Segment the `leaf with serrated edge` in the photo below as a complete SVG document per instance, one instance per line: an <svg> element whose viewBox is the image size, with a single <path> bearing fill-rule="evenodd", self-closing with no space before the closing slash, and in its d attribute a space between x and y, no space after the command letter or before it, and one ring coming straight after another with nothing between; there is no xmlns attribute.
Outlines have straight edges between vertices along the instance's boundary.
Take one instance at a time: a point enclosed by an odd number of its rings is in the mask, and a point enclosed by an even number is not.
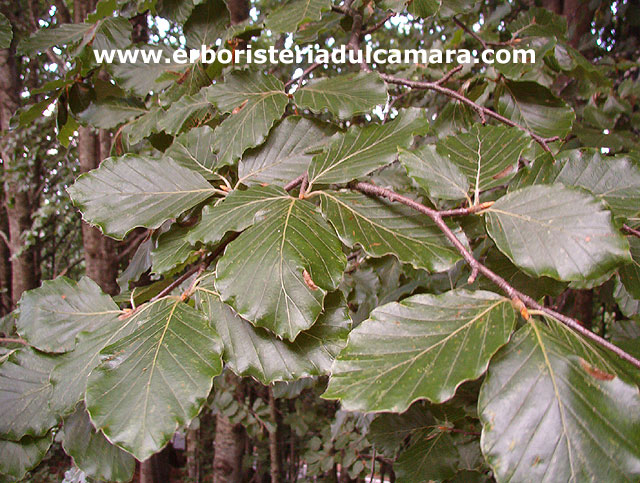
<svg viewBox="0 0 640 483"><path fill-rule="evenodd" d="M49 407L52 389L49 379L50 372L57 361L55 357L47 355L30 348L24 348L14 353L0 367L0 412L2 416L0 420L0 436L7 439L18 441L24 436L43 437L57 422L57 416Z"/></svg>
<svg viewBox="0 0 640 483"><path fill-rule="evenodd" d="M299 334L294 342L283 341L265 329L255 327L240 317L227 305L220 302L218 295L204 288L199 288L205 314L222 338L224 346L223 358L228 366L239 376L252 376L265 385L277 381L289 381L311 376L325 375L329 373L331 365L337 354L345 345L350 326L347 307L339 291L327 295L322 313L311 329Z"/></svg>
<svg viewBox="0 0 640 483"><path fill-rule="evenodd" d="M638 388L619 379L601 360L587 341L554 322L548 327L533 319L515 334L512 340L492 361L479 396L478 409L483 428L481 443L483 453L499 481L637 481L640 476L640 399Z"/></svg>
<svg viewBox="0 0 640 483"><path fill-rule="evenodd" d="M295 178L307 168L314 154L307 154L308 151L329 141L331 131L330 126L320 124L314 121L296 116L291 116L286 118L274 128L265 144L258 148L246 152L238 166L239 183L250 185L266 183L284 185Z"/></svg>
<svg viewBox="0 0 640 483"><path fill-rule="evenodd" d="M504 126L484 126L480 127L476 125L467 133L461 133L444 138L437 143L437 152L447 156L471 182L476 201L480 192L506 183L514 176L521 153L529 143L529 138L523 132L513 128Z"/></svg>
<svg viewBox="0 0 640 483"><path fill-rule="evenodd" d="M195 253L195 250L189 242L187 236L191 229L190 227L173 226L169 232L163 234L158 238L156 247L150 253L153 269L153 273L159 274L167 272L184 263Z"/></svg>
<svg viewBox="0 0 640 483"><path fill-rule="evenodd" d="M536 185L520 189L501 197L486 212L487 231L501 251L516 265L526 272L538 276L546 276L565 281L594 279L605 274L613 268L630 260L628 243L613 226L610 213L590 194L558 184L550 185Z"/></svg>
<svg viewBox="0 0 640 483"><path fill-rule="evenodd" d="M206 89L206 98L217 106L223 112L232 113L215 129L215 138L213 149L217 152L220 165L232 164L241 157L245 150L259 145L265 140L272 126L283 114L288 102L283 83L273 76L252 72L236 71L226 76L225 81L211 86Z"/></svg>
<svg viewBox="0 0 640 483"><path fill-rule="evenodd" d="M314 157L309 167L309 185L318 184L345 183L367 174L376 169L391 163L397 158L398 148L408 148L413 140L414 134L423 134L428 129L428 124L421 111L411 109L402 111L394 120L381 125L374 124L364 127L356 127L352 128L329 145L326 151Z"/></svg>
<svg viewBox="0 0 640 483"><path fill-rule="evenodd" d="M515 315L510 300L491 292L479 291L453 290L440 295L417 295L376 308L369 318L351 332L346 347L335 361L327 390L322 396L327 399L339 399L346 410L374 412L386 411L403 412L417 399L427 399L438 404L452 398L459 384L477 378L484 373L493 354L508 341L515 322Z"/></svg>
<svg viewBox="0 0 640 483"><path fill-rule="evenodd" d="M434 145L425 145L411 151L401 149L399 155L399 161L406 169L410 177L433 198L447 200L467 200L471 201L467 194L469 186L469 182L465 175L445 156L438 154Z"/></svg>
<svg viewBox="0 0 640 483"><path fill-rule="evenodd" d="M179 165L168 158L156 159L134 155L126 155L119 158L109 158L102 162L100 167L80 176L73 185L67 189L75 205L83 214L83 218L88 222L99 227L104 234L120 240L136 227L157 228L168 219L177 216L213 195L214 188L198 173Z"/></svg>
<svg viewBox="0 0 640 483"><path fill-rule="evenodd" d="M190 243L200 242L213 244L219 242L228 231L241 231L252 225L258 216L263 218L276 210L280 210L287 205L291 198L284 189L273 186L256 186L243 191L235 190L221 202L214 206L210 205L204 207L200 223L190 231L187 237Z"/></svg>
<svg viewBox="0 0 640 483"><path fill-rule="evenodd" d="M392 203L385 200L376 199L357 193L324 191L320 194L322 212L336 230L344 244L353 247L358 243L369 256L380 257L389 254L395 255L400 261L411 264L416 268L423 268L432 272L445 271L452 267L462 257L427 216L418 213L402 205ZM463 233L459 230L459 237L464 237Z"/></svg>
<svg viewBox="0 0 640 483"><path fill-rule="evenodd" d="M102 351L103 361L92 373L87 384L86 404L93 423L111 441L132 454L139 460L144 460L161 449L167 444L178 427L189 423L198 413L211 389L213 378L221 372L221 345L217 335L200 312L174 298L164 298L144 307L138 317L138 326L132 334L107 347Z"/></svg>
<svg viewBox="0 0 640 483"><path fill-rule="evenodd" d="M113 445L105 438L103 434L94 428L83 404L79 404L75 412L64 420L62 445L66 453L73 458L74 464L91 478L102 481L111 481L126 482L131 481L135 468L135 461L133 457L121 449Z"/></svg>
<svg viewBox="0 0 640 483"><path fill-rule="evenodd" d="M24 437L18 442L0 439L0 476L8 476L18 481L22 480L25 476L26 472L37 466L47 453L53 441L53 434L51 431L49 434L41 438Z"/></svg>
<svg viewBox="0 0 640 483"><path fill-rule="evenodd" d="M215 285L223 300L234 308L239 314L257 327L265 327L279 336L293 341L298 333L312 326L321 312L325 294L336 289L346 266L346 258L342 251L342 246L334 231L309 202L295 198L289 198L263 220L249 228L227 246L225 253L218 263Z"/></svg>
<svg viewBox="0 0 640 483"><path fill-rule="evenodd" d="M65 277L59 277L51 281L44 281L41 287L25 292L19 302L19 317L16 323L17 330L30 344L40 350L48 352L66 352L74 349L78 333L85 330L92 331L117 318L121 311L111 298L102 292L99 286L87 277L83 277L78 283Z"/></svg>
<svg viewBox="0 0 640 483"><path fill-rule="evenodd" d="M316 113L322 113L325 109L341 119L347 119L355 115L369 112L377 106L386 104L388 95L385 84L377 73L359 72L324 78L311 81L295 92L294 101L300 107L307 108Z"/></svg>
<svg viewBox="0 0 640 483"><path fill-rule="evenodd" d="M620 276L620 280L629 294L636 299L640 300L640 239L636 237L630 237L629 240L630 250L632 257L632 263L622 267L619 272Z"/></svg>

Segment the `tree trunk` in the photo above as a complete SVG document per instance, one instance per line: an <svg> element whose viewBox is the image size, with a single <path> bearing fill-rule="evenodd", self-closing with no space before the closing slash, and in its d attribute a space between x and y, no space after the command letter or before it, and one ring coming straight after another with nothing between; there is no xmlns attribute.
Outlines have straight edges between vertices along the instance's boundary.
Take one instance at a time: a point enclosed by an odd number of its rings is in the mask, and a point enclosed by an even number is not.
<svg viewBox="0 0 640 483"><path fill-rule="evenodd" d="M216 430L214 442L213 483L240 483L242 480L242 462L244 454L246 434L244 427L240 424L234 424L222 414L216 415ZM243 399L243 393L241 379L230 372L225 375L225 380L228 386L234 388L236 399Z"/></svg>
<svg viewBox="0 0 640 483"><path fill-rule="evenodd" d="M199 429L188 429L186 433L186 460L187 474L191 482L200 482L198 450L199 446Z"/></svg>
<svg viewBox="0 0 640 483"><path fill-rule="evenodd" d="M4 197L4 191L0 185L0 231L2 231L0 242L0 316L5 315L11 311L12 303L11 278L11 267L9 238L8 216L5 208Z"/></svg>
<svg viewBox="0 0 640 483"><path fill-rule="evenodd" d="M271 482L274 483L280 483L282 479L281 476L281 465L280 448L278 435L279 421L279 417L276 399L274 398L271 386L267 387L268 393L268 400L270 412L270 418L275 427L269 434L270 466Z"/></svg>
<svg viewBox="0 0 640 483"><path fill-rule="evenodd" d="M19 95L21 82L17 70L15 54L15 44L8 49L0 49L0 130L6 133L3 138L0 145L0 155L2 159L5 179L4 188L4 199L8 222L8 232L9 250L14 255L11 260L11 310L15 305L23 292L36 287L39 281L35 275L34 256L33 251L24 247L23 233L31 228L31 221L32 209L29 198L29 192L26 188L28 179L20 179L20 174L15 170L16 166L15 154L10 146L10 119L19 106Z"/></svg>
<svg viewBox="0 0 640 483"><path fill-rule="evenodd" d="M163 450L140 463L140 483L168 483L170 480L170 461L171 447L169 446Z"/></svg>

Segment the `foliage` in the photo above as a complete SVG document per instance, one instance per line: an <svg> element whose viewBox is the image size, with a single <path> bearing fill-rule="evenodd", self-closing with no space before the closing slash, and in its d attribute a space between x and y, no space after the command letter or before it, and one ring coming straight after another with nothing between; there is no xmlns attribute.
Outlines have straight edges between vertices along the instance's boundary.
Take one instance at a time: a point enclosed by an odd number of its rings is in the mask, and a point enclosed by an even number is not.
<svg viewBox="0 0 640 483"><path fill-rule="evenodd" d="M637 480L640 475L640 366L634 366L640 340L640 255L637 229L640 224L640 156L637 151L639 87L637 73L620 80L616 74L630 65L623 56L583 55L571 44L565 20L545 10L504 3L400 1L331 3L322 1L254 2L257 16L232 27L224 2L120 2L103 0L83 24L54 24L20 40L18 52L36 57L54 46L67 69L14 118L24 131L35 120L51 129L42 113L55 102L60 141L72 149L77 125L115 130L111 157L73 182L51 180L46 189L59 192L62 184L85 220L116 240L144 231L146 237L122 278L123 293L112 299L86 277L77 282L60 276L25 294L11 320L25 345L2 353L0 369L0 475L19 480L44 457L55 435L81 472L92 478L127 482L135 464L164 449L175 433L213 412L244 426L260 454L267 453L266 437L284 426L310 477L334 478L338 471L355 479L392 468L399 481ZM205 42L212 46L348 45L352 47L443 48L527 45L538 53L537 64L481 65L272 66L268 71L252 65L97 65L91 49L132 47L130 17L146 12L167 21L176 37L152 35L146 47L168 49ZM572 289L595 288L604 322L599 336L554 309ZM240 398L225 383L226 374L241 376L249 388ZM282 408L280 422L268 412L269 390ZM0 48L12 39L0 15ZM76 177L68 165L60 178Z"/></svg>

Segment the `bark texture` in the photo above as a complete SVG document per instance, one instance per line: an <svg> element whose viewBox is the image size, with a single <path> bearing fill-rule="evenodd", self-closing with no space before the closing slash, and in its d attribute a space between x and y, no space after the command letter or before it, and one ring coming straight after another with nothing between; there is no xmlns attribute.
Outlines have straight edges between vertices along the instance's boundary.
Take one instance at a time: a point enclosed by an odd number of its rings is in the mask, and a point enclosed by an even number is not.
<svg viewBox="0 0 640 483"><path fill-rule="evenodd" d="M246 435L244 428L241 424L234 424L222 414L216 415L216 429L214 442L213 483L238 483L242 482L242 462L244 454ZM231 373L226 373L225 380L227 386L233 388L237 399L243 398L243 389L241 379Z"/></svg>

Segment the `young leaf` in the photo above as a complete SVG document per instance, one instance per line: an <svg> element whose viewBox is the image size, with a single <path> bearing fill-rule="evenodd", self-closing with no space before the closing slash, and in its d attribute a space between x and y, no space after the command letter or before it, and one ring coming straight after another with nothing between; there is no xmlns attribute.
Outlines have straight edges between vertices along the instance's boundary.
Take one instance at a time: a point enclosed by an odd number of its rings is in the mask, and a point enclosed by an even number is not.
<svg viewBox="0 0 640 483"><path fill-rule="evenodd" d="M298 333L311 327L321 313L325 294L336 289L346 265L346 258L342 252L342 247L335 233L310 202L290 197L263 220L245 231L235 240L229 244L217 267L217 276L215 284L223 300L233 307L239 314L257 327L265 327L279 336L293 341Z"/></svg>
<svg viewBox="0 0 640 483"><path fill-rule="evenodd" d="M148 157L133 155L126 155L119 158L110 158L102 162L100 167L79 177L68 190L75 206L82 211L84 219L100 228L103 233L117 239L123 239L125 235L136 227L157 228L166 220L178 215L208 198L213 194L213 187L198 173L186 168L167 158L157 160Z"/></svg>
<svg viewBox="0 0 640 483"><path fill-rule="evenodd" d="M157 127L169 134L176 134L180 132L185 125L190 125L197 121L204 119L213 112L213 107L206 96L206 89L202 89L192 95L186 95L171 104L169 108L158 120Z"/></svg>
<svg viewBox="0 0 640 483"><path fill-rule="evenodd" d="M549 328L537 321L532 320L515 334L513 339L496 357L490 367L479 396L478 409L483 426L482 451L498 480L573 481L624 481L637 480L640 475L640 400L638 388L623 381L603 365L588 342L553 321Z"/></svg>
<svg viewBox="0 0 640 483"><path fill-rule="evenodd" d="M484 373L493 354L508 341L515 322L515 315L510 300L490 292L480 291L453 290L440 295L417 295L376 308L368 319L352 331L346 347L335 361L327 390L323 397L329 399L340 399L345 409L356 411L405 411L414 401L425 398L437 403L450 399L462 382L475 379Z"/></svg>
<svg viewBox="0 0 640 483"><path fill-rule="evenodd" d="M243 152L247 149L261 144L265 139L275 121L281 117L288 102L282 82L273 76L253 72L237 71L226 76L225 81L212 85L206 89L206 98L218 107L221 112L227 112L231 114L216 128L213 149L217 152L220 165L232 164L242 156Z"/></svg>
<svg viewBox="0 0 640 483"><path fill-rule="evenodd" d="M151 261L153 269L153 273L159 274L167 272L184 263L194 254L195 250L189 242L187 236L191 229L188 227L174 226L167 232L162 234L157 241L157 246L150 252Z"/></svg>
<svg viewBox="0 0 640 483"><path fill-rule="evenodd" d="M461 133L447 137L437 143L437 152L447 156L471 182L476 201L480 192L504 184L514 176L521 153L529 145L529 140L525 133L514 128L502 126L484 126L480 127L476 125L467 133Z"/></svg>
<svg viewBox="0 0 640 483"><path fill-rule="evenodd" d="M108 481L128 482L132 479L135 468L135 461L133 457L121 449L113 445L105 438L103 434L95 429L83 404L79 404L75 412L64 420L62 443L65 452L73 458L73 463L88 476L97 480Z"/></svg>
<svg viewBox="0 0 640 483"><path fill-rule="evenodd" d="M351 129L330 144L326 151L314 157L308 170L309 180L309 185L318 184L345 183L369 173L377 168L384 166L394 161L397 156L398 148L408 148L411 144L415 134L424 134L429 127L420 110L404 110L394 120L381 125L373 124L362 128L358 127Z"/></svg>
<svg viewBox="0 0 640 483"><path fill-rule="evenodd" d="M103 361L91 374L87 387L86 401L88 411L95 426L103 432L109 440L132 454L139 460L144 460L162 448L167 444L178 427L189 423L198 413L211 389L213 377L221 372L221 347L218 337L201 313L178 300L165 298L142 308L137 318L137 329L130 335L107 347L102 351Z"/></svg>
<svg viewBox="0 0 640 483"><path fill-rule="evenodd" d="M0 437L17 441L26 436L38 438L44 436L57 422L57 416L49 407L49 401L51 397L52 387L49 381L49 374L57 361L55 357L47 355L30 348L26 348L15 352L0 366L0 412L2 416L0 420Z"/></svg>
<svg viewBox="0 0 640 483"><path fill-rule="evenodd" d="M51 432L41 438L34 438L27 436L17 442L8 440L0 439L0 472L0 476L13 478L3 481L21 481L27 472L37 466L47 453L53 441L53 433Z"/></svg>
<svg viewBox="0 0 640 483"><path fill-rule="evenodd" d="M224 351L223 358L231 369L240 376L252 376L265 385L277 381L289 381L311 376L328 375L332 363L338 353L345 345L350 326L347 307L339 291L328 294L324 303L324 310L312 328L299 334L294 342L283 341L265 329L255 327L240 317L228 306L220 301L217 295L205 289L200 289L204 313L224 341Z"/></svg>
<svg viewBox="0 0 640 483"><path fill-rule="evenodd" d="M296 116L291 116L284 119L271 133L265 144L254 150L247 151L238 167L239 182L246 185L263 184L277 184L284 185L295 178L306 170L314 154L306 154L312 149L323 145L331 139L327 136L332 132L329 127L310 120Z"/></svg>
<svg viewBox="0 0 640 483"><path fill-rule="evenodd" d="M603 209L601 203L588 194L559 184L549 185L536 185L517 190L502 197L487 211L486 219L487 231L501 251L519 267L528 273L537 276L546 276L565 281L594 279L605 274L613 268L630 260L628 243L611 223L611 213Z"/></svg>
<svg viewBox="0 0 640 483"><path fill-rule="evenodd" d="M321 208L324 215L334 227L343 243L352 247L358 243L369 256L380 257L389 254L395 255L400 261L411 264L416 268L423 268L432 272L445 271L452 267L461 257L440 231L427 216L418 213L404 206L379 199L372 198L359 193L325 191L321 193ZM459 231L460 236L465 240L463 232Z"/></svg>
<svg viewBox="0 0 640 483"><path fill-rule="evenodd" d="M331 9L331 2L328 0L293 0L278 8L269 14L265 21L265 26L273 32L280 33L291 32L295 32L301 23L320 20L323 12Z"/></svg>
<svg viewBox="0 0 640 483"><path fill-rule="evenodd" d="M347 119L359 114L363 114L369 112L377 106L386 104L388 95L385 84L377 73L358 72L333 77L329 77L311 81L295 92L294 101L300 107L307 108L316 113L322 113L325 109L341 119Z"/></svg>
<svg viewBox="0 0 640 483"><path fill-rule="evenodd" d="M400 149L399 161L406 169L410 177L429 194L430 198L446 200L462 200L468 198L467 194L470 183L461 170L446 157L438 153L434 145L425 145L411 151Z"/></svg>
<svg viewBox="0 0 640 483"><path fill-rule="evenodd" d="M47 352L66 352L74 349L77 334L84 330L93 331L117 318L121 311L111 298L102 292L99 286L88 277L84 277L77 283L65 277L59 277L54 280L44 282L39 288L25 292L19 302L19 317L16 324L19 333L37 349Z"/></svg>

